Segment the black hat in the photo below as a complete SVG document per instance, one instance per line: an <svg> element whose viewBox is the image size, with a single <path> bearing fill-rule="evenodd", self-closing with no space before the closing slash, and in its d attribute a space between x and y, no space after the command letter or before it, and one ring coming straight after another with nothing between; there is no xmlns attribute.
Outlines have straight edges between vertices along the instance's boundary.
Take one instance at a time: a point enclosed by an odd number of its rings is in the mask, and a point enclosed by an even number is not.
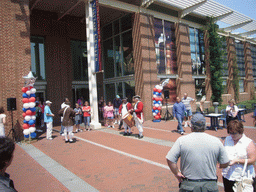
<svg viewBox="0 0 256 192"><path fill-rule="evenodd" d="M129 100L127 99L129 98L126 97L122 98L122 100Z"/></svg>
<svg viewBox="0 0 256 192"><path fill-rule="evenodd" d="M132 98L136 98L140 99L140 96L138 95L136 95Z"/></svg>

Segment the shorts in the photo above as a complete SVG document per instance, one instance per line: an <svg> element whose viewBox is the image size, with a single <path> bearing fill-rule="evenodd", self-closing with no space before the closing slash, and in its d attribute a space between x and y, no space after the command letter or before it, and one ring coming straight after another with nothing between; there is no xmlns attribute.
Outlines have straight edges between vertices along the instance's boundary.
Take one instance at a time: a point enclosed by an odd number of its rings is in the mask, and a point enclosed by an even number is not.
<svg viewBox="0 0 256 192"><path fill-rule="evenodd" d="M188 116L192 116L192 112L191 109L189 109L185 111L185 116L188 117Z"/></svg>
<svg viewBox="0 0 256 192"><path fill-rule="evenodd" d="M75 123L75 125L77 125L81 124L81 120L76 120Z"/></svg>
<svg viewBox="0 0 256 192"><path fill-rule="evenodd" d="M119 108L114 108L114 115L119 115Z"/></svg>
<svg viewBox="0 0 256 192"><path fill-rule="evenodd" d="M109 119L114 119L114 117L106 117Z"/></svg>

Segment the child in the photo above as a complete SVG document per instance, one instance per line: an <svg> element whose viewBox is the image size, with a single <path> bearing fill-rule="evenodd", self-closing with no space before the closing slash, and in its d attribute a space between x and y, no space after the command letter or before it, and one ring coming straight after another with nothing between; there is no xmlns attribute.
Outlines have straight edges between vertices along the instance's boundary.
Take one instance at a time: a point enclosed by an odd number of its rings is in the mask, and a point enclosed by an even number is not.
<svg viewBox="0 0 256 192"><path fill-rule="evenodd" d="M91 114L90 116L91 111L91 107L89 105L88 101L85 101L84 105L82 109L82 110L84 114L84 118L85 130L91 131L89 130L91 130L90 125L90 118Z"/></svg>
<svg viewBox="0 0 256 192"><path fill-rule="evenodd" d="M114 114L113 116L114 109L112 104L111 101L109 101L107 106L105 106L104 110L106 114L108 127L109 129L110 127L114 128L113 124Z"/></svg>
<svg viewBox="0 0 256 192"><path fill-rule="evenodd" d="M74 108L75 114L76 112L75 119L75 124L76 132L80 132L78 131L82 132L82 129L80 129L81 119L82 110L81 109L78 103L76 103L76 108Z"/></svg>

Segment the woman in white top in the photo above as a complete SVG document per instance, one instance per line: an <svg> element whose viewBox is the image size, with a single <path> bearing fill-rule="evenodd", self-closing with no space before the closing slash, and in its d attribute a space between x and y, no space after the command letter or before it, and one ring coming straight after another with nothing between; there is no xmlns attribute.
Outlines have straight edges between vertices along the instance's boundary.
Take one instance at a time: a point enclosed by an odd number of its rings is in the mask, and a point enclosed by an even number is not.
<svg viewBox="0 0 256 192"><path fill-rule="evenodd" d="M230 165L222 170L222 174L223 178L224 188L226 192L233 192L233 187L235 183L235 181L241 181L241 177L244 164L247 158L248 165L247 166L246 173L244 176L248 178L255 178L255 171L253 166L256 160L256 148L254 142L243 134L244 130L243 125L240 121L236 120L234 120L229 123L227 127L227 131L229 135L230 136L227 136L224 142L224 145L229 157L230 161ZM253 187L251 187L251 191L253 192Z"/></svg>
<svg viewBox="0 0 256 192"><path fill-rule="evenodd" d="M0 137L5 137L5 131L4 126L6 123L6 115L4 113L4 108L2 107L0 107Z"/></svg>
<svg viewBox="0 0 256 192"><path fill-rule="evenodd" d="M235 104L235 100L233 99L231 99L228 103L230 104L226 107L227 117L226 116L227 125L228 125L230 121L238 119L238 108Z"/></svg>

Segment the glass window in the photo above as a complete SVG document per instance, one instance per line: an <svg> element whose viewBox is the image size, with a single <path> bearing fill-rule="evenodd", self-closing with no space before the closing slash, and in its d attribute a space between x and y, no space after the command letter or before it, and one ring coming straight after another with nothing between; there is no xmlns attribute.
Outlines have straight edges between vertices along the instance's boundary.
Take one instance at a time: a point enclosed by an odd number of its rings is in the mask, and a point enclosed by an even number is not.
<svg viewBox="0 0 256 192"><path fill-rule="evenodd" d="M103 27L102 33L102 37L104 41L105 40L111 37L112 35L112 23L108 24L108 25Z"/></svg>
<svg viewBox="0 0 256 192"><path fill-rule="evenodd" d="M133 14L129 14L121 18L121 32L124 32L131 29L132 27L133 21L132 23Z"/></svg>
<svg viewBox="0 0 256 192"><path fill-rule="evenodd" d="M87 51L87 46L86 42L80 41L71 41L71 49L73 68L73 80L78 81L88 81L88 70Z"/></svg>
<svg viewBox="0 0 256 192"><path fill-rule="evenodd" d="M241 42L235 42L236 54L236 59L239 72L239 76L241 77L245 77L245 67L244 52L244 44Z"/></svg>
<svg viewBox="0 0 256 192"><path fill-rule="evenodd" d="M121 98L125 97L123 95L123 89L122 82L118 82L117 85L117 96L118 94Z"/></svg>
<svg viewBox="0 0 256 192"><path fill-rule="evenodd" d="M38 80L46 80L45 67L45 56L44 43L44 39L45 38L41 37L32 36L30 42L31 40L31 70L33 73L35 77L37 77Z"/></svg>
<svg viewBox="0 0 256 192"><path fill-rule="evenodd" d="M155 18L154 22L155 34L155 43L156 59L158 71L158 74L177 74L177 66L176 59L177 61L176 55L175 36L175 32L174 23Z"/></svg>
<svg viewBox="0 0 256 192"><path fill-rule="evenodd" d="M132 98L135 94L135 81L128 81L124 82L124 84L125 95L128 99L128 100L131 104L132 100Z"/></svg>
<svg viewBox="0 0 256 192"><path fill-rule="evenodd" d="M206 95L205 92L205 79L195 79L195 85L196 97L197 101L199 101L203 98L202 97Z"/></svg>
<svg viewBox="0 0 256 192"><path fill-rule="evenodd" d="M192 70L192 74L195 75L205 75L205 63L204 45L204 36L202 31L198 29L192 28L189 29L190 33L190 46L191 54Z"/></svg>
<svg viewBox="0 0 256 192"><path fill-rule="evenodd" d="M223 41L222 42L222 46L221 50L223 51L223 54L221 58L223 63L223 65L222 76L227 77L228 75L228 64L227 49L227 44L225 40Z"/></svg>
<svg viewBox="0 0 256 192"><path fill-rule="evenodd" d="M104 52L103 50L104 66L104 72L105 78L111 78L115 76L114 73L114 58L113 43L113 39L109 39L109 40L103 42Z"/></svg>
<svg viewBox="0 0 256 192"><path fill-rule="evenodd" d="M244 92L244 80L242 79L243 80L239 80L239 91L240 93Z"/></svg>
<svg viewBox="0 0 256 192"><path fill-rule="evenodd" d="M124 75L127 75L134 74L134 68L133 53L132 36L132 30L128 31L123 34L122 35L122 47L123 59Z"/></svg>
<svg viewBox="0 0 256 192"><path fill-rule="evenodd" d="M223 94L227 94L227 80L223 80L222 84L223 88Z"/></svg>
<svg viewBox="0 0 256 192"><path fill-rule="evenodd" d="M120 36L116 36L114 39L114 45L115 49L114 47L115 59L114 59L115 61L115 65L114 65L116 68L116 76L118 77L122 76L122 69L121 64L122 66L121 51L120 40Z"/></svg>
<svg viewBox="0 0 256 192"><path fill-rule="evenodd" d="M115 84L113 83L111 84L106 84L105 87L106 96L105 99L106 97L106 102L107 102L111 101L113 104L113 100L115 97Z"/></svg>
<svg viewBox="0 0 256 192"><path fill-rule="evenodd" d="M251 53L252 61L253 73L253 77L256 78L256 45L251 45Z"/></svg>

